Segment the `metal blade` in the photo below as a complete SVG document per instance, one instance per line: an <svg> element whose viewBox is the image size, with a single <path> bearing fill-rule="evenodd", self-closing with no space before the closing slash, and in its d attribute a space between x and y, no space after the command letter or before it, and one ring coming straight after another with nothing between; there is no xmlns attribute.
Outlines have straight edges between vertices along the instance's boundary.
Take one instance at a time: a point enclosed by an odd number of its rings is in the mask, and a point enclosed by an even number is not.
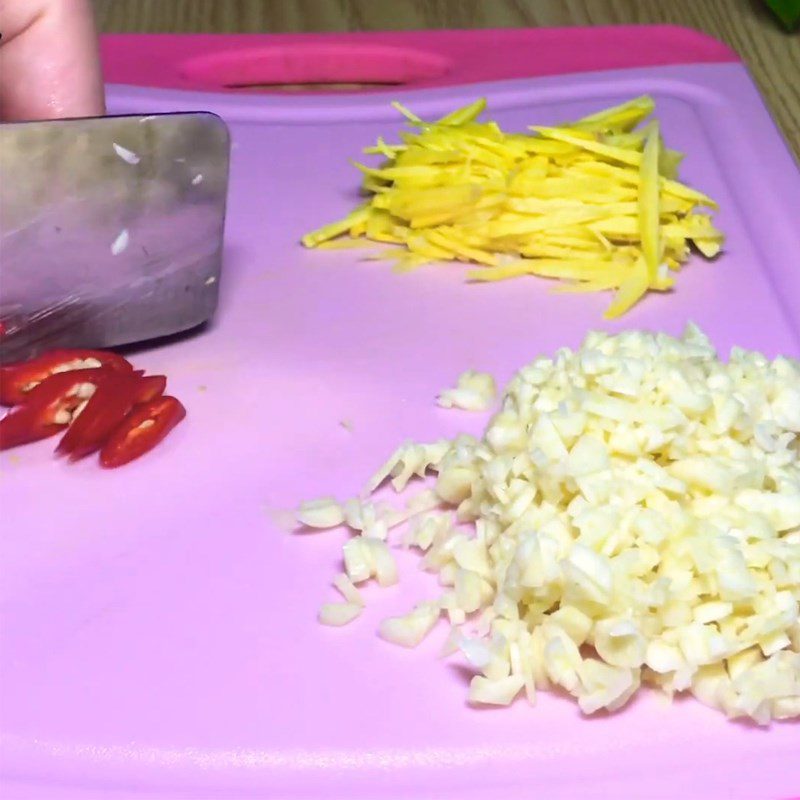
<svg viewBox="0 0 800 800"><path fill-rule="evenodd" d="M210 319L217 307L229 162L229 136L224 122L211 113L188 113L0 124L0 362L19 360L56 346L104 348L142 341L190 329Z"/></svg>

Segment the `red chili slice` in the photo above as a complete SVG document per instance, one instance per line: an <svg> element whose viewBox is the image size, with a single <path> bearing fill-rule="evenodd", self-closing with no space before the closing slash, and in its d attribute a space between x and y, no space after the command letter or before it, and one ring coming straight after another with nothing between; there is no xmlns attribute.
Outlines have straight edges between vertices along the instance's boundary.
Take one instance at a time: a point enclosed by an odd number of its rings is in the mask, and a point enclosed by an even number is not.
<svg viewBox="0 0 800 800"><path fill-rule="evenodd" d="M136 403L142 378L131 372L127 374L119 373L114 375L113 379L101 382L85 407L73 421L56 448L56 453L69 455L70 460L76 460L101 448L109 436L120 424Z"/></svg>
<svg viewBox="0 0 800 800"><path fill-rule="evenodd" d="M114 468L126 464L150 451L167 436L170 431L186 416L185 407L173 396L162 396L137 406L129 414L108 440L102 449L100 455L100 464L106 468Z"/></svg>
<svg viewBox="0 0 800 800"><path fill-rule="evenodd" d="M27 393L25 404L13 409L0 420L0 450L6 449L48 437L67 427L80 406L88 401L102 383L115 378L118 373L108 368L90 368L59 373L49 376Z"/></svg>
<svg viewBox="0 0 800 800"><path fill-rule="evenodd" d="M120 373L132 372L132 366L125 358L113 352L83 349L56 349L30 360L0 367L0 405L12 406L23 402L30 391L51 375L73 370L104 367Z"/></svg>
<svg viewBox="0 0 800 800"><path fill-rule="evenodd" d="M141 377L137 388L135 401L137 404L150 402L163 395L166 388L167 378L163 375L153 375Z"/></svg>

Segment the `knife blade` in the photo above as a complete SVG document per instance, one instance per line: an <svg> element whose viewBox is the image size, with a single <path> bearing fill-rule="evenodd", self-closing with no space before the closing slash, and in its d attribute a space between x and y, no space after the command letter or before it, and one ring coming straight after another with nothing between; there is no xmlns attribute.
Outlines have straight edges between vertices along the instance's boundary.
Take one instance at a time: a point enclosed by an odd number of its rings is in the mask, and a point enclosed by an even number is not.
<svg viewBox="0 0 800 800"><path fill-rule="evenodd" d="M230 149L228 129L217 115L201 112L0 124L0 363L20 360L54 347L111 347L140 342L194 328L210 320L218 304Z"/></svg>

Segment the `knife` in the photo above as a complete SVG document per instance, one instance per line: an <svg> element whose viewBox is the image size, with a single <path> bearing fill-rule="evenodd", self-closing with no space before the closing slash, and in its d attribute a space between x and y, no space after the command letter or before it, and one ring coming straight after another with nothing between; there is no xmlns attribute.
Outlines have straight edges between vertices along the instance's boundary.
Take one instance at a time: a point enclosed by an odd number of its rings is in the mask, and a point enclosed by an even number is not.
<svg viewBox="0 0 800 800"><path fill-rule="evenodd" d="M218 303L230 148L228 129L218 116L204 112L123 116L0 124L0 363L22 360L54 347L106 348L141 342L199 327L213 316Z"/></svg>

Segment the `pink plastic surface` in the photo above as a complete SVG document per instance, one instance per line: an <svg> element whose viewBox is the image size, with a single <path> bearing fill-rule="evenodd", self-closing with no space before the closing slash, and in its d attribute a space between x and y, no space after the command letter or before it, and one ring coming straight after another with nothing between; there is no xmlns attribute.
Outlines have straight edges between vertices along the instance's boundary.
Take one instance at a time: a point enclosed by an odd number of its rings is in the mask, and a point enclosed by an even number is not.
<svg viewBox="0 0 800 800"><path fill-rule="evenodd" d="M71 466L52 458L52 441L0 455L1 760L3 797L48 800L162 798L531 798L786 798L800 791L800 724L776 724L767 730L733 722L689 699L669 705L648 691L617 715L584 720L572 702L542 694L535 709L520 700L507 710L472 710L465 703L468 674L459 664L438 659L443 626L413 652L386 644L374 634L379 620L433 594L436 586L401 552L401 585L385 590L369 588L364 616L346 629L322 628L315 619L320 604L336 596L328 581L339 565L342 532L288 536L276 512L323 493L350 497L400 441L480 431L486 418L436 408L434 396L467 367L493 371L501 383L536 355L579 344L589 328L640 327L678 333L689 319L701 324L725 354L732 344L800 357L800 232L795 222L800 195L798 171L742 66L707 64L605 72L366 96L265 99L119 87L109 93L112 113L208 108L229 120L233 141L227 246L217 321L201 334L136 354L136 366L170 375L170 390L188 406L188 420L152 455L116 472L102 472L93 459ZM644 92L654 93L667 143L687 153L682 177L720 200L719 224L728 234L726 253L713 264L696 259L683 271L675 294L651 296L613 327L600 321L607 298L553 296L546 282L534 279L484 286L466 285L460 266L432 268L399 277L381 263L359 262L355 252L305 251L296 244L302 232L345 213L357 199L358 174L348 161L379 134L393 139L400 123L388 100L400 99L424 116L436 116L485 93L493 116L510 129L571 118Z"/></svg>
<svg viewBox="0 0 800 800"><path fill-rule="evenodd" d="M421 31L328 34L140 35L113 34L102 37L102 59L108 82L157 87L217 91L240 91L249 85L326 83L347 84L389 84L413 88L460 85L474 82L659 65L737 61L737 55L722 43L697 31L675 26L620 26L612 27ZM371 91L386 90L379 85Z"/></svg>

